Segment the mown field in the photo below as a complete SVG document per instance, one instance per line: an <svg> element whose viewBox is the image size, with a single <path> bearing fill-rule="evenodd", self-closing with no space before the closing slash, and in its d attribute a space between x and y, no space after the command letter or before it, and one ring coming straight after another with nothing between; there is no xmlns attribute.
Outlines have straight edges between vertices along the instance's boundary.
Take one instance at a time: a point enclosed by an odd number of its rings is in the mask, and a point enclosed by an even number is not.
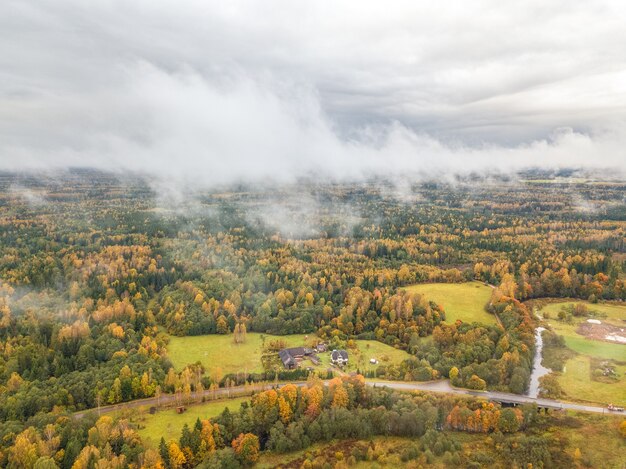
<svg viewBox="0 0 626 469"><path fill-rule="evenodd" d="M552 302L541 307L539 312L551 329L558 334L564 337L566 346L578 354L566 362L564 371L559 374L559 383L569 398L599 403L605 405L611 402L615 404L626 405L626 345L591 339L576 332L578 326L589 318L583 317L573 317L571 324L558 319L558 313L565 307L570 307L577 303L585 303L590 311L594 311L600 313L597 317L600 321L622 327L626 327L622 320L626 318L626 306L601 304L593 304L582 301L565 301L563 302ZM594 358L605 360L614 366L619 379L614 382L605 382L592 379L592 363Z"/></svg>
<svg viewBox="0 0 626 469"><path fill-rule="evenodd" d="M378 365L370 365L370 359L374 358L379 361L379 365L394 364L400 363L404 360L412 356L404 350L398 349L374 340L356 340L357 350L349 349L350 359L349 366L345 369L348 371L359 369L363 371L367 371L371 369L376 369ZM322 354L321 358L323 362L330 359L328 354ZM430 340L430 338L422 338L421 340L426 341Z"/></svg>
<svg viewBox="0 0 626 469"><path fill-rule="evenodd" d="M304 346L306 342L305 335L274 336L266 334L248 333L244 344L235 344L232 335L213 335L178 337L171 336L168 348L168 356L178 371L187 365L198 361L202 363L209 374L217 372L222 375L241 372L262 372L263 368L261 360L263 344L273 340L284 340L289 347ZM406 352L374 340L357 340L357 349L348 349L349 357L349 365L345 371L352 371L357 369L366 370L376 367L368 363L371 358L377 359L380 365L398 363L411 356ZM330 365L330 352L317 354L321 360L320 366L314 366L308 361L303 361L303 366L311 366L317 369L327 369Z"/></svg>
<svg viewBox="0 0 626 469"><path fill-rule="evenodd" d="M131 421L140 427L139 432L140 436L144 439L149 439L156 445L162 436L167 442L171 439L179 439L183 427L186 423L191 427L199 417L202 420L217 416L226 408L234 412L238 411L241 403L250 399L249 397L240 397L242 398L225 399L221 399L200 404L191 405L187 407L187 411L182 414L178 414L174 408L163 409L152 415L146 412L132 418Z"/></svg>
<svg viewBox="0 0 626 469"><path fill-rule="evenodd" d="M264 372L261 360L263 340L267 342L279 339L285 341L287 345L293 347L305 345L305 335L274 336L266 334L248 333L245 342L240 344L234 344L233 335L208 335L179 337L171 336L167 349L169 357L176 369L180 370L190 363L201 362L210 374L219 368L220 375L242 372Z"/></svg>
<svg viewBox="0 0 626 469"><path fill-rule="evenodd" d="M428 299L437 303L443 306L446 314L446 321L451 324L457 320L465 322L479 322L488 324L496 322L495 316L487 312L484 308L491 298L492 288L480 282L468 282L466 283L436 283L418 284L406 287L406 290L419 293L423 295Z"/></svg>
<svg viewBox="0 0 626 469"><path fill-rule="evenodd" d="M591 358L586 355L579 355L567 361L564 370L559 377L559 382L567 397L606 405L610 403L618 405L626 405L626 365L615 365L615 369L619 376L619 381L612 383L600 382L591 379Z"/></svg>

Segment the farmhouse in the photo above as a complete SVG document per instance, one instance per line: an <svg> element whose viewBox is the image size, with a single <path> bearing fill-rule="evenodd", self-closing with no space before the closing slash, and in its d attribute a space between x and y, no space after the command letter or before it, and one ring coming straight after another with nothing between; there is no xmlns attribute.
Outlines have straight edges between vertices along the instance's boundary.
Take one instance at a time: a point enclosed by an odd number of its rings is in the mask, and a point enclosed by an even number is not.
<svg viewBox="0 0 626 469"><path fill-rule="evenodd" d="M348 353L344 350L333 350L331 353L331 362L334 364L341 366L346 365L348 362Z"/></svg>
<svg viewBox="0 0 626 469"><path fill-rule="evenodd" d="M283 364L286 369L293 369L298 367L303 358L308 358L315 364L319 364L319 359L317 358L313 349L305 347L294 347L280 350L278 354Z"/></svg>

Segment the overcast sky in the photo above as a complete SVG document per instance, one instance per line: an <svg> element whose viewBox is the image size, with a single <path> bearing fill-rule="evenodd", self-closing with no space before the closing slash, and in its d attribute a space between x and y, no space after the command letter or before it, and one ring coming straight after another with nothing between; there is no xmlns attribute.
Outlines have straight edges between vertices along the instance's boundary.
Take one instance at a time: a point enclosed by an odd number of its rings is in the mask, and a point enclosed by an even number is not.
<svg viewBox="0 0 626 469"><path fill-rule="evenodd" d="M88 166L122 170L142 170L206 182L289 178L314 172L323 177L357 177L370 174L519 168L527 165L612 167L626 172L626 4L622 1L431 2L329 1L263 1L53 0L1 0L0 5L0 168Z"/></svg>

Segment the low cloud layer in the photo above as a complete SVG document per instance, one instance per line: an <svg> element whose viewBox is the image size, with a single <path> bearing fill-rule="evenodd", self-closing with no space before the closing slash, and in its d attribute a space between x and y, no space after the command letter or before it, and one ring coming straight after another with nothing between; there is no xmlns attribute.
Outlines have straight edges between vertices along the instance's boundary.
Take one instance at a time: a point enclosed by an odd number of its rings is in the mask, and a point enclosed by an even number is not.
<svg viewBox="0 0 626 469"><path fill-rule="evenodd" d="M553 3L531 2L519 9L496 2L460 3L453 8L415 6L413 2L385 5L375 2L227 2L93 1L5 1L0 8L0 169L27 169L87 166L120 171L139 171L206 186L244 181L290 182L302 176L331 180L414 174L446 174L488 170L505 172L530 166L613 168L613 174L626 172L626 103L625 8L618 2Z"/></svg>

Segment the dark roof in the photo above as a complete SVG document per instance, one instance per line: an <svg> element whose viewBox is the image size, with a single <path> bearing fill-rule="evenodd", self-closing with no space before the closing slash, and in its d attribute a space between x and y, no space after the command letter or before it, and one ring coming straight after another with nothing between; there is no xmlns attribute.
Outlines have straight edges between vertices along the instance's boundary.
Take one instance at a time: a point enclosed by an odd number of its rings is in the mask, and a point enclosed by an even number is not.
<svg viewBox="0 0 626 469"><path fill-rule="evenodd" d="M344 350L333 350L331 356L332 360L337 360L340 358L344 360L348 360L348 353Z"/></svg>
<svg viewBox="0 0 626 469"><path fill-rule="evenodd" d="M291 365L295 365L296 361L294 357L289 353L289 349L284 349L278 352L279 356L285 366Z"/></svg>
<svg viewBox="0 0 626 469"><path fill-rule="evenodd" d="M294 357L299 357L303 356L312 355L314 352L314 350L309 348L303 347L296 347L279 350L279 356L286 367L291 364L294 365L297 363Z"/></svg>

